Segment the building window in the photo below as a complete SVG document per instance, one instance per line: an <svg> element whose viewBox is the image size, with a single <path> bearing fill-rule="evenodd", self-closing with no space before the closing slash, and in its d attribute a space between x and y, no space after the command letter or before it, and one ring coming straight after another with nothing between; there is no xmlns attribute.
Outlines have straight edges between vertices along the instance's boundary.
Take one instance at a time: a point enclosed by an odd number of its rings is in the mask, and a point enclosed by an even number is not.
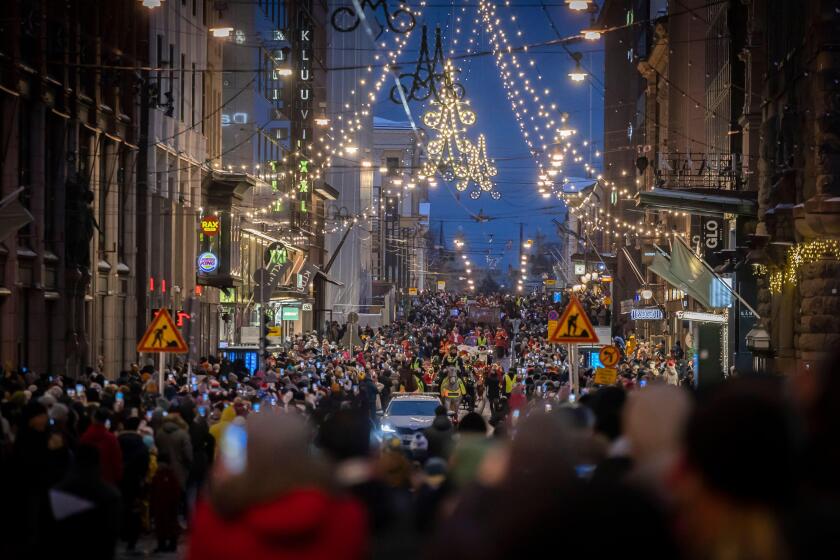
<svg viewBox="0 0 840 560"><path fill-rule="evenodd" d="M99 186L98 209L99 241L99 250L101 255L107 250L106 243L106 235L108 224L107 199L110 186L110 178L108 174L107 156L108 154L108 142L103 140L101 135L100 138L99 163Z"/></svg>
<svg viewBox="0 0 840 560"><path fill-rule="evenodd" d="M206 107L206 91L205 74L203 71L201 74L201 131L202 135L205 135Z"/></svg>
<svg viewBox="0 0 840 560"><path fill-rule="evenodd" d="M117 245L118 257L118 262L125 262L126 234L126 222L129 216L129 210L128 206L129 196L127 184L127 179L129 150L124 145L120 145L117 160L117 167L118 209L117 221L118 225Z"/></svg>
<svg viewBox="0 0 840 560"><path fill-rule="evenodd" d="M191 66L192 70L191 85L191 116L192 114L191 122L193 129L196 125L196 84L196 64L193 62Z"/></svg>
<svg viewBox="0 0 840 560"><path fill-rule="evenodd" d="M18 164L19 186L25 187L19 196L19 200L24 207L31 211L32 190L31 145L32 139L29 119L30 111L30 104L20 98L18 109ZM22 246L31 247L33 231L32 224L28 223L18 230L19 242Z"/></svg>
<svg viewBox="0 0 840 560"><path fill-rule="evenodd" d="M386 157L386 164L387 172L388 176L394 176L398 174L400 166L400 162L399 157Z"/></svg>
<svg viewBox="0 0 840 560"><path fill-rule="evenodd" d="M185 78L186 58L185 54L181 53L180 80L180 110L179 114L181 122L184 122L185 108Z"/></svg>
<svg viewBox="0 0 840 560"><path fill-rule="evenodd" d="M63 161L62 154L64 143L64 121L48 113L46 120L45 132L44 175L45 186L44 197L44 243L47 248L52 248L56 237L55 225L56 219L56 194L61 187L57 184L58 178L58 166Z"/></svg>

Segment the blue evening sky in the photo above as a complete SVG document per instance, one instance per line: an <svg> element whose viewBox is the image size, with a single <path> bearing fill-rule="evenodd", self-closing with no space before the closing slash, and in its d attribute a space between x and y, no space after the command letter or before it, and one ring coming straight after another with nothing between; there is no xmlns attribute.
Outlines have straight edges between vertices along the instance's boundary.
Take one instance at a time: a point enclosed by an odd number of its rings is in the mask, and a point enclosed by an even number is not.
<svg viewBox="0 0 840 560"><path fill-rule="evenodd" d="M525 238L532 238L540 228L552 242L558 238L551 219L565 214L557 198L544 199L537 194L537 168L528 151L503 87L496 64L491 56L481 56L456 63L461 68L461 78L478 120L469 130L473 141L480 132L486 135L489 158L495 158L499 171L495 182L503 197L497 202L485 195L475 202L464 193L456 202L454 184L448 187L439 179L437 189L430 191L432 229L437 234L442 220L448 247L459 232L465 238L477 264L486 267L482 254L489 248L502 257L498 269L505 270L518 259L519 222L525 223ZM574 83L566 76L575 63L561 45L538 47L519 54L520 63L525 64L532 58L536 65L524 67L531 81L552 89L548 101L558 105L558 116L561 111L569 112L571 125L578 131L576 142L579 148L584 139L591 139L595 150L603 147L603 68L602 43L587 41L569 45L569 50L584 53L583 64L594 73L589 82ZM498 2L497 14L511 44L515 46L529 45L558 38L539 0L514 0L509 8ZM458 53L466 52L468 38L474 27L473 20L478 11L477 2L471 2L462 13L463 2L453 2L455 8L443 7L443 0L431 0L401 60L406 62L416 57L420 41L419 27L423 22L429 26L431 44L435 24L441 24L445 49L452 36L453 14L461 16L461 33L457 45L450 45ZM589 25L589 16L571 11L559 0L546 0L545 5L561 37L570 37ZM406 121L404 108L381 100L375 106L375 115L394 120ZM478 50L489 50L492 45L481 24L477 32ZM481 210L484 214L500 218L486 223L475 223L467 212L476 214ZM415 101L411 106L413 117L419 126L424 107ZM583 168L577 174L574 167L567 166L566 173L571 176L583 176ZM600 158L592 158L591 164L600 170ZM511 251L504 251L507 240L513 240ZM532 106L529 95L525 94L526 105ZM510 22L511 13L517 16L517 22ZM537 83L537 68L543 80ZM493 244L487 243L492 233ZM406 63L404 72L411 71Z"/></svg>

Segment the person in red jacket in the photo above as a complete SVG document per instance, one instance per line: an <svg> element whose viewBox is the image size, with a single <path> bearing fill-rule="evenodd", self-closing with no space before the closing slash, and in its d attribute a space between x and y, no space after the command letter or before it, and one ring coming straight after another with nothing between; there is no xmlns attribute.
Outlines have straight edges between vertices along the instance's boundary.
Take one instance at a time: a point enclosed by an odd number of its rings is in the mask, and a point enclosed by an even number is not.
<svg viewBox="0 0 840 560"><path fill-rule="evenodd" d="M360 504L351 498L336 495L330 490L328 469L309 449L309 434L302 421L293 417L263 413L250 415L247 420L244 466L235 458L226 461L225 436L221 444L220 456L214 465L213 478L207 497L198 501L189 540L187 560L208 560L237 558L260 559L330 560L337 558L356 560L368 557L368 530L366 514ZM229 429L227 434L236 434Z"/></svg>
<svg viewBox="0 0 840 560"><path fill-rule="evenodd" d="M92 423L81 437L80 444L94 446L99 452L102 480L117 487L122 478L122 454L117 437L110 430L110 412L103 408L97 408L93 415Z"/></svg>

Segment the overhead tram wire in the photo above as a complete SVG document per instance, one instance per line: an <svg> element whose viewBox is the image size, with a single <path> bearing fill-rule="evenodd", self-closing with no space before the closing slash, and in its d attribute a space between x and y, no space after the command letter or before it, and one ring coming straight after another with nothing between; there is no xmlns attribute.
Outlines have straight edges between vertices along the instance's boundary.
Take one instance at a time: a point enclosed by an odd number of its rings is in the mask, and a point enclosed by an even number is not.
<svg viewBox="0 0 840 560"><path fill-rule="evenodd" d="M60 64L77 68L82 68L127 71L142 71L167 72L171 71L188 73L192 72L211 73L256 73L265 69L227 68L180 69L174 66L170 67L88 64L48 61L47 64ZM417 60L407 60L394 63L380 63L359 65L328 67L322 68L324 72L375 68L409 66L415 64ZM529 51L534 48L558 46L564 43L579 39L580 35L576 35L512 47L511 52ZM602 30L602 35L612 32L654 22L659 18L651 18L644 20L637 20L630 24L626 24ZM485 50L468 53L462 53L450 56L450 60L459 60L471 58L489 56L493 54L492 50ZM703 5L695 7L694 10L699 10L728 2L730 0L715 0ZM691 9L670 13L669 18L691 13ZM515 7L529 7L542 8L540 3L526 5L518 5ZM565 6L566 4L557 4L547 3L546 6ZM448 7L448 5L431 5L438 7ZM474 7L478 8L477 2ZM427 3L425 7L431 6Z"/></svg>

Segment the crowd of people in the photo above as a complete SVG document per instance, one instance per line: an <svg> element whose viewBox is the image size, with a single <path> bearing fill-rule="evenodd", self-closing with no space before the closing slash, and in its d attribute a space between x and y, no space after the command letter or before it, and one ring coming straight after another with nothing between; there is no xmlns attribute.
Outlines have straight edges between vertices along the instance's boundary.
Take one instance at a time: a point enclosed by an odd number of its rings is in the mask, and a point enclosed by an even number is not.
<svg viewBox="0 0 840 560"><path fill-rule="evenodd" d="M0 557L41 557L51 554L110 559L119 551L140 554L144 535L153 535L157 553L185 552L187 558L511 558L558 549L573 555L722 559L815 557L835 543L840 516L839 448L834 441L840 385L830 368L808 370L783 378L738 378L705 392L693 389L682 348L646 348L617 339L622 356L615 384L598 385L586 364L580 364L580 387L575 392L568 352L545 341L547 313L559 306L543 296L485 295L468 300L450 293L424 293L414 299L403 320L380 328L360 327L358 346L344 346L346 326L330 325L326 332L297 336L255 371L214 356L172 365L161 375L150 365L133 364L123 372L88 371L77 378L4 367L0 381L0 472L5 483ZM397 393L432 393L441 398L433 423L416 434L410 446L380 430L378 417ZM470 316L470 306L498 309L497 320L478 323Z"/></svg>

